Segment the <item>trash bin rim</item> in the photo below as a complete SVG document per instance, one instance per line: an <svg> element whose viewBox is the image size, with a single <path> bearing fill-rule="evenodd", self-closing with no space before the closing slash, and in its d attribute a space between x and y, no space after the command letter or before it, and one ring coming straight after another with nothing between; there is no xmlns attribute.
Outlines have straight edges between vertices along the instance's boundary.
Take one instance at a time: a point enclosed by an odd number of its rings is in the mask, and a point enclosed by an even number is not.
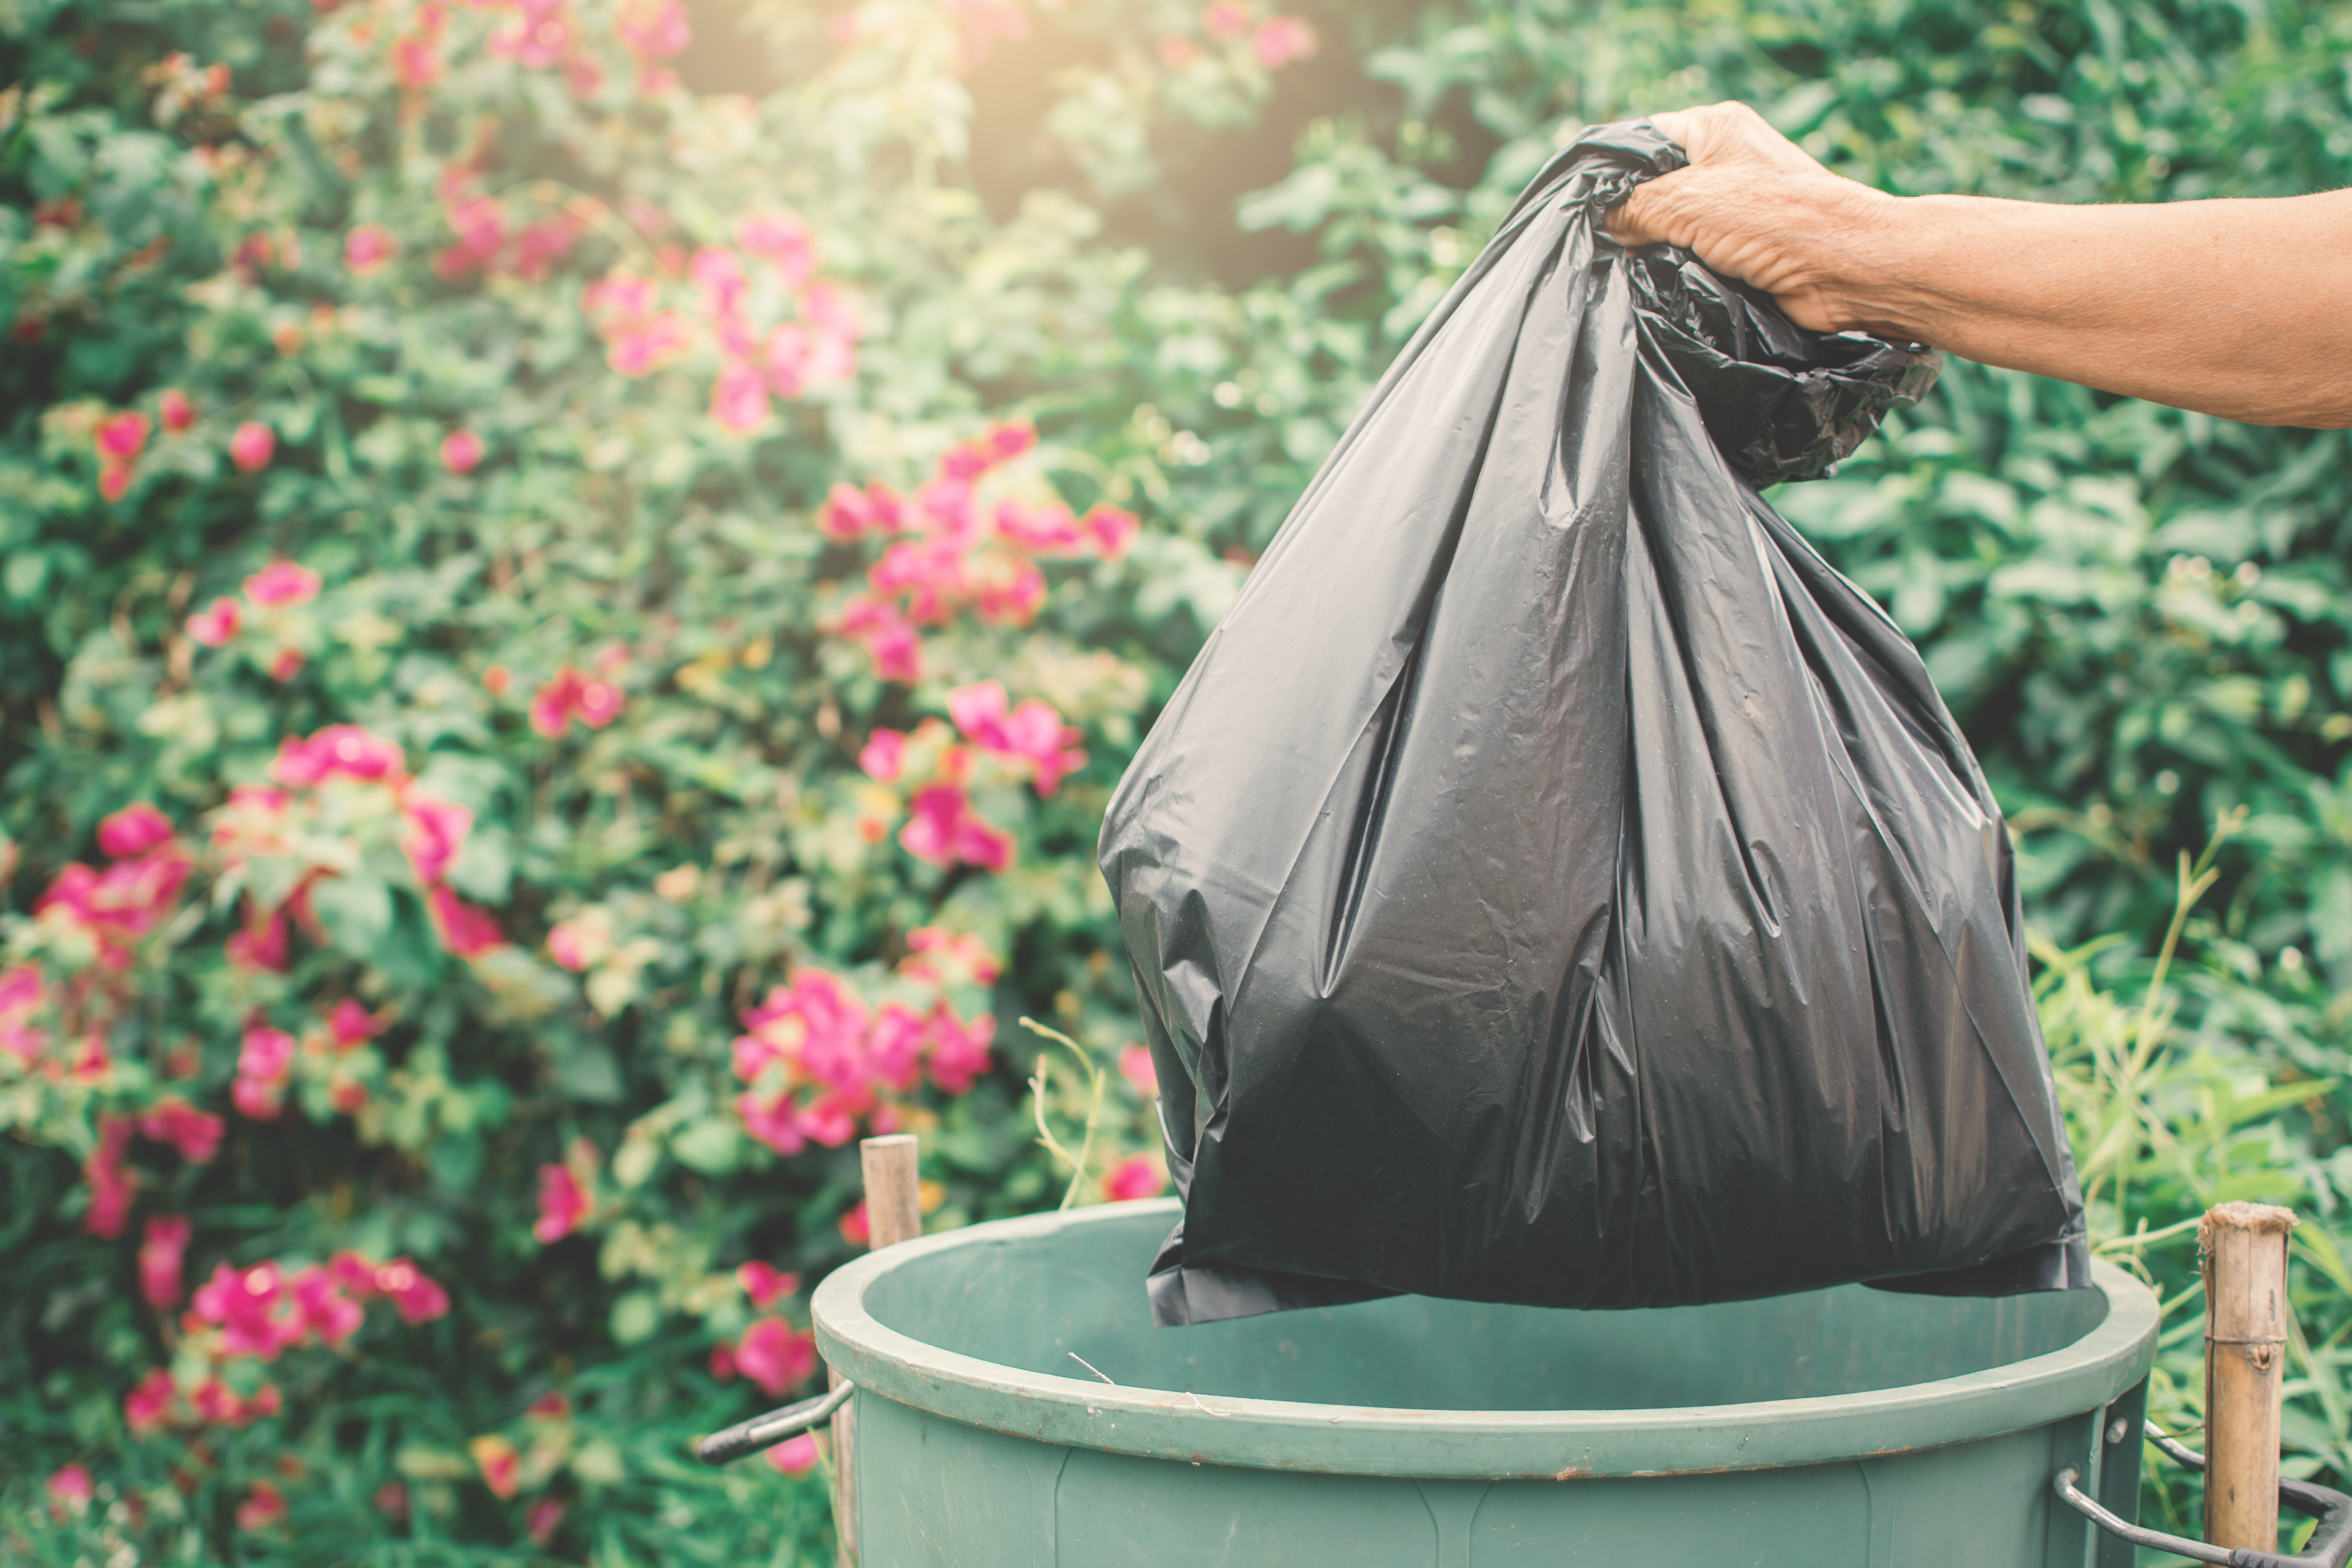
<svg viewBox="0 0 2352 1568"><path fill-rule="evenodd" d="M2107 1299L2105 1319L2071 1344L2030 1359L1938 1380L1842 1394L1729 1405L1619 1410L1457 1411L1322 1405L1114 1386L1089 1378L1040 1373L951 1352L886 1327L866 1310L866 1293L886 1275L950 1248L1019 1241L1097 1223L1171 1222L1181 1205L1172 1198L988 1222L873 1252L834 1271L816 1289L812 1311L820 1354L865 1394L877 1396L974 1426L1053 1444L1168 1459L1305 1472L1460 1479L1559 1479L1722 1472L1871 1458L2002 1436L2099 1409L2144 1378L2155 1357L2158 1303L2145 1285L2113 1265L2095 1259L2093 1287Z"/></svg>

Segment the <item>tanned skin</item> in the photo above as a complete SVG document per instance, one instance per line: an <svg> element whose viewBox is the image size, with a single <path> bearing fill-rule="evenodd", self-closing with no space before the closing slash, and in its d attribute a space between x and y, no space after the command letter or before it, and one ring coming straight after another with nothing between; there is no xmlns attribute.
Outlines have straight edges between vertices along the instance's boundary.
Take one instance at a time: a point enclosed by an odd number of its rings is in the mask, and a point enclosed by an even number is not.
<svg viewBox="0 0 2352 1568"><path fill-rule="evenodd" d="M1723 103L1651 117L1690 154L1690 166L1642 185L1610 218L1609 233L1628 243L1670 242L1693 250L1712 268L1769 292L1794 321L1816 331L1863 330L1933 345L1957 355L2254 425L2352 428L2352 190L2286 198L2198 200L2166 204L2074 205L1948 195L1894 197L1829 172L1742 103Z"/></svg>

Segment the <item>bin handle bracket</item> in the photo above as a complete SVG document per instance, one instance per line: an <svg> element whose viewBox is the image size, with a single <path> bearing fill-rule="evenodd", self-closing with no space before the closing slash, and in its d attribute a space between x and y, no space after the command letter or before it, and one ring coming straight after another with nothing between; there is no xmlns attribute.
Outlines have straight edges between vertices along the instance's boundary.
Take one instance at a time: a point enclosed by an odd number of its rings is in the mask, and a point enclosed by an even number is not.
<svg viewBox="0 0 2352 1568"><path fill-rule="evenodd" d="M794 1436L827 1423L856 1390L854 1384L845 1382L826 1393L754 1417L703 1438L696 1445L696 1457L708 1465L724 1464L771 1447Z"/></svg>
<svg viewBox="0 0 2352 1568"><path fill-rule="evenodd" d="M2281 1503L2320 1521L2303 1552L2290 1555L2249 1548L2225 1548L2139 1527L2119 1518L2078 1489L2079 1473L2070 1466L2059 1471L2053 1482L2058 1499L2103 1530L2132 1544L2229 1568L2345 1568L2352 1560L2352 1496L2301 1481L2283 1478L2279 1487ZM2143 1425L2144 1434L2161 1452L2187 1468L2202 1471L2206 1459L2147 1423Z"/></svg>

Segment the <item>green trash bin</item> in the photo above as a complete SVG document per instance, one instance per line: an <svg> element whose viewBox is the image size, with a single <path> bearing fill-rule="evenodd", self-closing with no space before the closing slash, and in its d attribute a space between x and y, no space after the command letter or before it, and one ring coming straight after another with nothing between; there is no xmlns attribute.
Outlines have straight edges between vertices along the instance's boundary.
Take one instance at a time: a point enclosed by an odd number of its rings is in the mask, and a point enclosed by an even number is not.
<svg viewBox="0 0 2352 1568"><path fill-rule="evenodd" d="M820 1352L855 1387L854 1486L860 1568L1251 1568L1277 1564L1486 1568L1491 1564L1635 1568L2127 1568L2130 1552L2053 1499L2053 1476L2072 1467L2092 1496L2128 1519L2136 1512L2141 1405L2158 1331L2157 1301L2137 1281L2102 1263L2093 1290L1986 1300L1916 1297L1851 1287L1697 1308L1584 1313L1410 1297L1175 1329L1151 1327L1140 1281L1177 1209L1164 1200L987 1224L870 1254L827 1278L813 1303Z"/></svg>

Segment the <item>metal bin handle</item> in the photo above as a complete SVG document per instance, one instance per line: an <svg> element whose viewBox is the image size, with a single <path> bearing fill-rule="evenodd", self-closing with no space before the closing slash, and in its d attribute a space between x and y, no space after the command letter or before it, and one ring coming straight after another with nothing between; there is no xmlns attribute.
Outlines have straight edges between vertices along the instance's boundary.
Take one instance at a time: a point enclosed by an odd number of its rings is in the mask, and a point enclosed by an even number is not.
<svg viewBox="0 0 2352 1568"><path fill-rule="evenodd" d="M2279 1489L2281 1503L2320 1521L2303 1552L2287 1555L2252 1548L2224 1548L2129 1524L2086 1496L2077 1488L2078 1472L2071 1467L2060 1470L2053 1483L2059 1499L2104 1530L2133 1544L2230 1568L2345 1568L2352 1560L2352 1496L2302 1481L2282 1478ZM2161 1432L2151 1424L2142 1424L2147 1438L2174 1461L2199 1471L2205 1469L2205 1458Z"/></svg>
<svg viewBox="0 0 2352 1568"><path fill-rule="evenodd" d="M701 1439L696 1446L696 1457L706 1464L720 1465L771 1447L798 1434L826 1423L856 1392L855 1385L845 1382L829 1392L754 1417Z"/></svg>

